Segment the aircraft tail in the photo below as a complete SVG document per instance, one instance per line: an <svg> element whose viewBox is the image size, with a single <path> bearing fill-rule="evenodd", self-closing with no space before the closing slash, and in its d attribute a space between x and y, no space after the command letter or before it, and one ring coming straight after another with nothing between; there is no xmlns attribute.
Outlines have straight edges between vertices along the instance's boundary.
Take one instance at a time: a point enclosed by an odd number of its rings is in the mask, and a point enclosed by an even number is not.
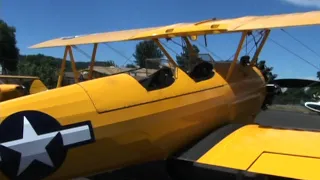
<svg viewBox="0 0 320 180"><path fill-rule="evenodd" d="M48 88L44 85L42 81L38 79L37 79L33 81L30 86L29 91L30 94L34 94L40 92L48 90Z"/></svg>

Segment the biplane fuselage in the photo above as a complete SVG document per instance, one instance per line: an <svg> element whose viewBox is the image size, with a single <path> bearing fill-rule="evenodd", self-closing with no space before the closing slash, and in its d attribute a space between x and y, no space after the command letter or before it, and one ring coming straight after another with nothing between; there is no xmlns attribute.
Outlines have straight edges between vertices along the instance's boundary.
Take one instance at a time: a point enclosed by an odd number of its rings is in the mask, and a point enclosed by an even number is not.
<svg viewBox="0 0 320 180"><path fill-rule="evenodd" d="M128 74L120 74L101 78L79 83L15 99L1 103L1 120L15 112L36 110L54 117L62 126L77 123L83 121L91 121L95 142L88 145L70 149L61 166L49 179L65 179L75 177L86 176L123 167L129 165L142 163L154 160L161 160L221 125L233 122L252 122L255 116L259 111L265 96L265 82L259 70L255 67L238 65L228 83L225 79L230 63L215 63L214 76L209 79L198 82L193 81L183 70L177 69L177 77L172 85L164 88L148 92L139 82ZM2 173L0 179L7 179Z"/></svg>

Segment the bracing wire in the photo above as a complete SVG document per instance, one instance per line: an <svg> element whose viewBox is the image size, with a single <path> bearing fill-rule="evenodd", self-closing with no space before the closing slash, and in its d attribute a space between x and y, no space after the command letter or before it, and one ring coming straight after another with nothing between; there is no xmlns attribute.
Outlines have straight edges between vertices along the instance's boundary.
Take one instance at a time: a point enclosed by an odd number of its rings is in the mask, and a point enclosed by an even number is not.
<svg viewBox="0 0 320 180"><path fill-rule="evenodd" d="M208 48L199 42L196 42L196 44L207 50L211 55L216 57L221 60L224 60L222 58L215 53L214 53L210 50L208 49L210 48Z"/></svg>
<svg viewBox="0 0 320 180"><path fill-rule="evenodd" d="M179 56L179 54L174 50L164 43L160 41L160 43L168 49L175 54L177 55L175 56ZM177 43L179 46L181 45Z"/></svg>
<svg viewBox="0 0 320 180"><path fill-rule="evenodd" d="M122 66L128 62L129 61L133 63L131 60L132 56L129 58L125 56L120 52L116 50L116 49L105 43L101 43L104 44L114 51L118 54L126 59L126 60ZM73 45L72 47L79 52L82 53L82 54L90 59L92 58L92 56L88 54L84 51L78 47Z"/></svg>
<svg viewBox="0 0 320 180"><path fill-rule="evenodd" d="M181 47L184 47L182 45L175 41L171 39L170 41L177 45Z"/></svg>
<svg viewBox="0 0 320 180"><path fill-rule="evenodd" d="M199 42L196 41L195 43L208 51L211 55L216 57L221 60L222 60L222 58L216 54L211 51L206 47ZM183 47L184 46L175 41L171 39L170 41L179 46L179 47ZM177 53L171 49L171 51L178 55L178 53Z"/></svg>
<svg viewBox="0 0 320 180"><path fill-rule="evenodd" d="M252 49L256 48L256 50L258 45L262 39L263 36L261 35L259 39L257 40L259 41L256 41L255 36L252 36L255 43L255 46L254 46L250 49L248 54L249 54L254 50Z"/></svg>
<svg viewBox="0 0 320 180"><path fill-rule="evenodd" d="M247 45L251 44L254 39L253 38L251 39L246 43ZM234 57L236 53L235 53L226 60L230 60L233 56ZM241 50L242 50L247 46L242 46ZM253 34L252 36L254 36ZM247 40L247 37L246 38Z"/></svg>
<svg viewBox="0 0 320 180"><path fill-rule="evenodd" d="M126 59L126 60L123 65L127 63L129 60L132 64L133 62L131 60L132 56L133 57L131 54L130 58L125 56L124 54L123 56L123 53L119 51L114 48L109 44L105 43L102 43L114 51L118 54Z"/></svg>
<svg viewBox="0 0 320 180"><path fill-rule="evenodd" d="M89 58L90 60L92 57L92 56L88 54L84 51L78 47L74 45L72 45L73 48L84 55L85 56Z"/></svg>

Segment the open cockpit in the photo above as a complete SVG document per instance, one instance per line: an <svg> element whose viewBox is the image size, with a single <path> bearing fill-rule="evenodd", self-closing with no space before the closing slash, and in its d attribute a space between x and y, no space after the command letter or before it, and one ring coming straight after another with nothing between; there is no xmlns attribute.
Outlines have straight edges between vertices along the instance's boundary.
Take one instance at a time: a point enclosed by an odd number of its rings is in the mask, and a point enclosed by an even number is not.
<svg viewBox="0 0 320 180"><path fill-rule="evenodd" d="M139 82L142 87L148 91L152 91L162 89L171 86L176 80L178 78L177 71L178 68L183 72L191 79L196 83L197 83L213 78L215 73L214 68L215 60L208 54L198 54L197 56L187 59L183 59L185 66L178 66L174 64L169 60L165 58L147 58L145 61L145 67L141 68L140 67L132 68L128 68L122 71L120 70L106 76L113 76L124 73L129 75ZM79 82L85 81L89 80L87 71L82 71L79 75ZM99 77L92 77L92 79L101 78Z"/></svg>
<svg viewBox="0 0 320 180"><path fill-rule="evenodd" d="M158 59L146 59L146 65L145 72L146 76L140 80L138 76L134 76L145 89L149 91L160 89L168 87L173 84L176 78L178 78L176 74L176 70L174 66L169 64L168 60ZM213 65L213 60L210 55L207 55L211 61L205 61L200 55L196 60L191 66L189 71L185 69L182 69L190 78L196 82L204 81L213 77L214 76ZM134 71L131 75L135 74ZM151 66L151 68L147 67Z"/></svg>

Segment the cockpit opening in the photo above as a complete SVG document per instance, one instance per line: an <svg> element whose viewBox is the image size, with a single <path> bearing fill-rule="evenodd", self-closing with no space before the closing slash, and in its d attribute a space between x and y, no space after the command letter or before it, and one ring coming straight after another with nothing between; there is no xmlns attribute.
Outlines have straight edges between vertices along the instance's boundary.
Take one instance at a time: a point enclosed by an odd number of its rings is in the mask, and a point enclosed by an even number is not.
<svg viewBox="0 0 320 180"><path fill-rule="evenodd" d="M134 71L130 73L133 77L135 77L142 86L148 91L150 91L162 89L170 86L174 83L175 79L174 75L175 71L175 67L169 64L167 59L161 59L157 58L155 59L146 59L146 67L137 71Z"/></svg>
<svg viewBox="0 0 320 180"><path fill-rule="evenodd" d="M209 55L211 54L199 54L194 58L190 58L185 60L183 59L184 62L186 62L184 66L180 68L186 72L189 76L191 78L196 82L198 82L210 79L211 78L214 76L214 66L215 62L213 58Z"/></svg>

